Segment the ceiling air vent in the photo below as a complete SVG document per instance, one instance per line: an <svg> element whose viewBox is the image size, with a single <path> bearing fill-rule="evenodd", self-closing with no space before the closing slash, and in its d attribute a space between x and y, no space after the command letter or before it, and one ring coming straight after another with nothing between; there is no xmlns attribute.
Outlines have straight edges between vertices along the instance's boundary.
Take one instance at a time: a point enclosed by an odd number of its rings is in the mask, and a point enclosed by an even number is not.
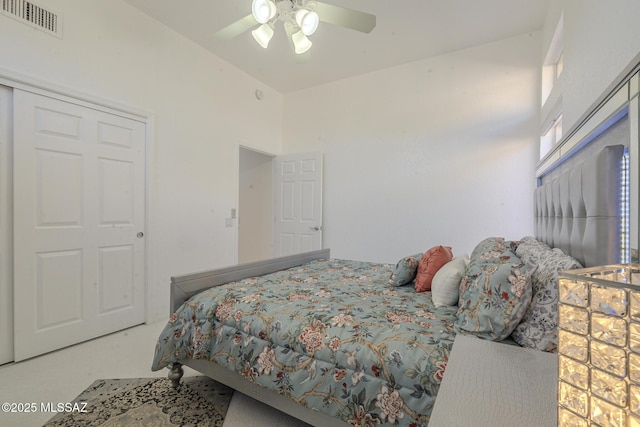
<svg viewBox="0 0 640 427"><path fill-rule="evenodd" d="M24 0L0 0L1 9L0 13L7 16L57 37L62 38L62 18L59 14L43 8L30 1Z"/></svg>

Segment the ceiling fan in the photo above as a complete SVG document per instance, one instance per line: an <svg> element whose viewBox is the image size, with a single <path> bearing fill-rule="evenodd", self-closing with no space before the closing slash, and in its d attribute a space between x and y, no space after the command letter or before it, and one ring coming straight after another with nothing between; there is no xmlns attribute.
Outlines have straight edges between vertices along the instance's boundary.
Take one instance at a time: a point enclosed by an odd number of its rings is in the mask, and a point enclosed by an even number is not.
<svg viewBox="0 0 640 427"><path fill-rule="evenodd" d="M308 51L313 43L307 38L314 33L320 22L338 25L368 34L376 25L376 19L375 15L313 0L252 0L252 13L223 28L214 34L215 37L222 40L231 39L252 28L252 34L254 38L263 48L267 48L269 42L273 36L276 22L281 21L288 38L292 44L296 54L302 54Z"/></svg>

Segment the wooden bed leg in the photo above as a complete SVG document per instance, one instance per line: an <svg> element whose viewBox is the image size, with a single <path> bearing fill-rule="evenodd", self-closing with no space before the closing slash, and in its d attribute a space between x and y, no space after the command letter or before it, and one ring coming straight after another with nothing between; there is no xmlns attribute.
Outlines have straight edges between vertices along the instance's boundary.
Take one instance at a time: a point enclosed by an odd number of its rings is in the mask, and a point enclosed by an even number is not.
<svg viewBox="0 0 640 427"><path fill-rule="evenodd" d="M184 371L182 367L182 364L175 362L173 363L172 363L168 377L171 380L173 388L178 388L180 384L180 381L183 375L184 375Z"/></svg>

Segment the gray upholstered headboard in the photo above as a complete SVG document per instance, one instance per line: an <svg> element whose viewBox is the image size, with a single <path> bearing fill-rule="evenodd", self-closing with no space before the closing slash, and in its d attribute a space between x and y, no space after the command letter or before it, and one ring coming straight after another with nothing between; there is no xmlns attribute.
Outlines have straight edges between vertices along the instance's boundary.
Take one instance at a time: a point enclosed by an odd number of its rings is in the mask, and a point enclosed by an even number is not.
<svg viewBox="0 0 640 427"><path fill-rule="evenodd" d="M624 145L613 145L604 148L596 154L549 182L535 189L535 237L553 247L559 248L579 261L586 267L621 263L621 250L622 214L620 205L621 189L621 173Z"/></svg>

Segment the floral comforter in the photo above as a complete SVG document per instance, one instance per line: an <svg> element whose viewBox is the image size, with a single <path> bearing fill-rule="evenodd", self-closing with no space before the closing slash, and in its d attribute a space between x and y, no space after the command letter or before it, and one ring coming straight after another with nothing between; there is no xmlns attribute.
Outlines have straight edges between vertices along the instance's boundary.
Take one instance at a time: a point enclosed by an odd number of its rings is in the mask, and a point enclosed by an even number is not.
<svg viewBox="0 0 640 427"><path fill-rule="evenodd" d="M353 426L392 425L417 427L427 425L454 339L453 323L456 317L456 307L435 308L430 293L417 293L412 286L392 287L388 283L393 265L341 260L322 260L259 277L250 278L205 290L189 299L171 317L157 342L152 369L159 370L173 363L187 358L211 360L266 388L274 389L298 403L336 417Z"/></svg>

